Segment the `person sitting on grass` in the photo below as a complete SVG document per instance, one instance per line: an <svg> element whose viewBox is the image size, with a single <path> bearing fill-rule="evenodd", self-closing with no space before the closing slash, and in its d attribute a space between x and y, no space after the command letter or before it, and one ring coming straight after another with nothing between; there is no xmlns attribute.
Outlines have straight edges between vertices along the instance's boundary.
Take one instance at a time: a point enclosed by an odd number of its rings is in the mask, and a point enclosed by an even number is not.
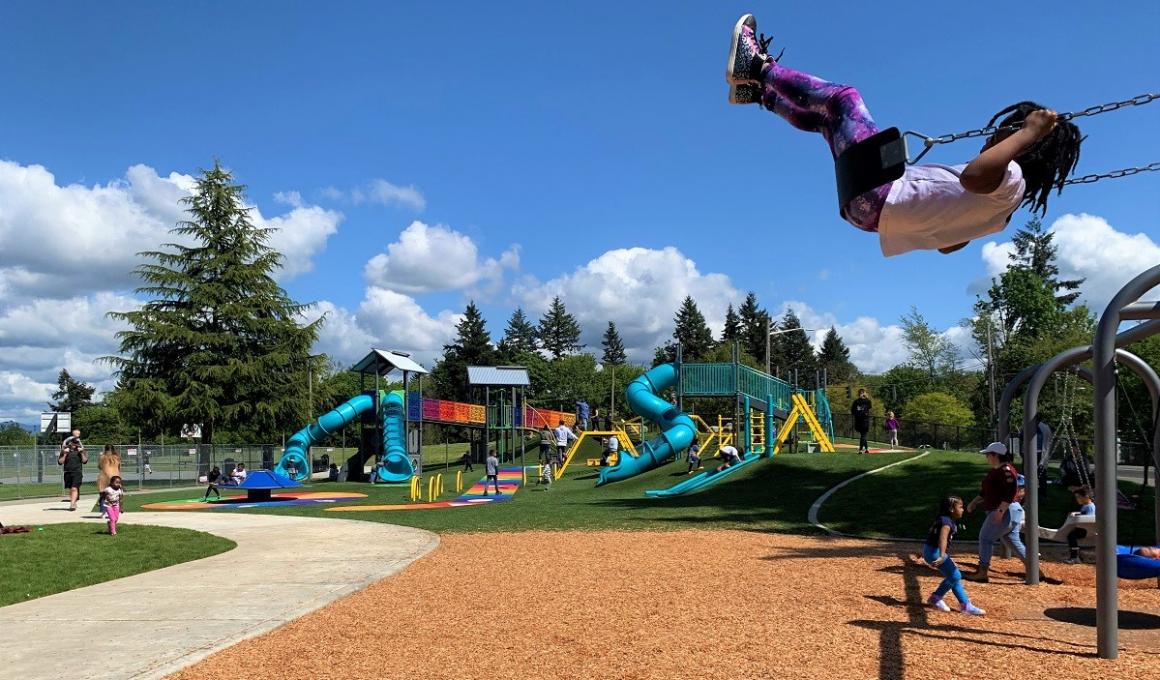
<svg viewBox="0 0 1160 680"><path fill-rule="evenodd" d="M687 453L688 465L688 469L686 474L691 474L696 469L701 469L701 459L699 454L701 447L700 443L695 440L690 446Z"/></svg>
<svg viewBox="0 0 1160 680"><path fill-rule="evenodd" d="M971 603L962 581L962 575L949 554L949 545L958 528L958 521L962 518L964 510L962 498L951 495L941 501L937 516L928 531L923 550L923 559L930 566L937 569L945 578L926 601L927 604L947 613L950 609L943 599L948 591L953 593L959 603L961 612L977 616L985 616L985 611Z"/></svg>
<svg viewBox="0 0 1160 680"><path fill-rule="evenodd" d="M1093 500L1093 493L1090 487L1082 486L1075 490L1073 494L1075 501L1080 507L1079 511L1071 513L1072 516L1094 516L1096 512L1096 506ZM1089 535L1086 529L1077 527L1071 530L1066 537L1069 549L1069 557L1065 562L1069 564L1076 564L1080 563L1079 541Z"/></svg>
<svg viewBox="0 0 1160 680"><path fill-rule="evenodd" d="M207 488L203 498L203 502L208 502L208 497L211 492L215 494L216 498L220 501L221 495L218 487L221 477L221 472L218 466L214 466L206 476Z"/></svg>

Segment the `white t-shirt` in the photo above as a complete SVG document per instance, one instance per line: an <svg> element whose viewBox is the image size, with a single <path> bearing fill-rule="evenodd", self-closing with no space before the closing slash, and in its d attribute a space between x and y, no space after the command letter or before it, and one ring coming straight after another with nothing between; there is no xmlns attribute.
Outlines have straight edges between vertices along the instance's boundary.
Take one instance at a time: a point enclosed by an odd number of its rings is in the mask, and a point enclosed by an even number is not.
<svg viewBox="0 0 1160 680"><path fill-rule="evenodd" d="M739 458L738 450L734 447L730 445L725 446L720 448L720 453L723 454L722 458L732 459Z"/></svg>
<svg viewBox="0 0 1160 680"><path fill-rule="evenodd" d="M576 438L575 434L565 425L560 425L555 431L557 446L567 446L570 440Z"/></svg>
<svg viewBox="0 0 1160 680"><path fill-rule="evenodd" d="M976 194L966 191L959 182L964 166L924 165L906 167L903 177L893 183L880 215L878 227L881 251L888 257L914 250L931 250L955 245L1001 231L1006 225L1009 217L1022 201L1025 184L1020 166L1012 160L998 188L990 194Z"/></svg>
<svg viewBox="0 0 1160 680"><path fill-rule="evenodd" d="M617 452L619 448L619 441L617 437L613 436L608 438L608 442L607 447L609 452Z"/></svg>
<svg viewBox="0 0 1160 680"><path fill-rule="evenodd" d="M118 505L124 493L124 489L114 489L112 486L104 488L103 492L106 504L111 505Z"/></svg>

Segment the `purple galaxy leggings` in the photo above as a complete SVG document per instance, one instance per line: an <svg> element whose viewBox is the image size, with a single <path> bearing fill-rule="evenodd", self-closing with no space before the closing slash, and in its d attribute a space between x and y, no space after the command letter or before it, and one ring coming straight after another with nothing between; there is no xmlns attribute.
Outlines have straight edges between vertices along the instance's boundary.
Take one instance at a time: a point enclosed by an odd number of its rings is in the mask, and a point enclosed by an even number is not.
<svg viewBox="0 0 1160 680"><path fill-rule="evenodd" d="M879 131L859 93L854 87L830 83L819 78L784 67L772 61L763 69L761 102L764 107L780 116L798 129L822 134L835 158L850 146L871 136ZM845 206L845 219L860 229L876 233L878 228L879 217L891 185L887 184L860 195Z"/></svg>

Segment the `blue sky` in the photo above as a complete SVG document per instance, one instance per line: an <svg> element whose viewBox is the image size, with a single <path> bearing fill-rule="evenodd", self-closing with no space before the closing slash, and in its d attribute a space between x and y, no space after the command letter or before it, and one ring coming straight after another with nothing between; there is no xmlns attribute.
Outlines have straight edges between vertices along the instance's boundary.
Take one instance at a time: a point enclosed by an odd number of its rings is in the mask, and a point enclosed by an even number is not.
<svg viewBox="0 0 1160 680"><path fill-rule="evenodd" d="M1155 2L1087 3L916 3L583 3L242 3L183 6L147 3L7 3L0 10L0 38L11 57L0 64L0 160L10 164L10 198L23 190L18 177L40 165L66 193L129 201L118 209L168 217L167 190L217 158L234 170L263 216L306 230L297 274L283 282L298 299L322 301L339 317L323 349L349 354L371 342L431 353L470 295L479 298L496 337L515 303L534 308L556 291L591 320L585 330L597 335L609 316L632 327L634 318L671 318L673 309L650 310L650 282L696 295L711 312L753 290L776 312L788 301L803 305L806 321L833 322L857 336L858 361L873 371L898 357L890 327L913 303L942 330L969 314L972 286L998 270L1009 232L949 257L920 253L884 260L874 239L838 219L830 159L820 138L796 131L760 108L728 106L723 71L730 27L741 11L751 11L785 51L784 64L859 87L879 123L937 134L979 126L1005 104L1028 97L1063 111L1159 89L1155 34L1160 8ZM0 273L0 349L15 349L0 366L0 418L28 412L56 353L80 366L104 352L113 329L98 320L101 305L125 304L127 283L118 277L78 281L72 290L26 282L47 258L27 251L69 246L28 239L58 200L48 197L28 225L0 210ZM1135 272L1115 270L1157 253L1160 173L1077 188L1051 200L1047 223L1070 213L1102 217L1071 220L1066 234L1068 267L1092 277L1092 302ZM1080 122L1087 134L1081 173L1160 161L1160 103ZM396 258L377 279L366 268L416 220L470 252L477 272L442 287ZM29 321L62 309L84 309L100 328L53 334ZM648 279L627 308L613 303L619 275ZM966 162L978 148L971 140L934 152L935 162ZM665 333L653 320L634 331L641 346ZM123 268L125 258L92 246L92 257ZM112 218L88 225L99 234L120 224ZM661 256L667 246L695 263L696 275L675 255ZM84 230L85 214L69 214L66 222ZM648 250L614 257L608 253L633 246Z"/></svg>

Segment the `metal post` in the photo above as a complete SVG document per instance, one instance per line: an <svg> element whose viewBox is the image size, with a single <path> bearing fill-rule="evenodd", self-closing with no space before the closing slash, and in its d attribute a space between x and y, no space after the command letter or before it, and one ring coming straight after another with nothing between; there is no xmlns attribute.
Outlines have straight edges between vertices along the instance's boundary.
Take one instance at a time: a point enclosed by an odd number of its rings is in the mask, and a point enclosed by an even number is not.
<svg viewBox="0 0 1160 680"><path fill-rule="evenodd" d="M1092 348L1095 385L1094 405L1095 449L1099 454L1096 460L1097 496L1100 500L1097 518L1097 653L1102 658L1118 658L1118 587L1116 567L1116 532L1117 524L1116 487L1117 461L1115 457L1116 418L1115 407L1116 397L1115 352L1118 328L1121 320L1121 310L1160 283L1160 266L1156 266L1134 278L1115 295L1100 318Z"/></svg>

